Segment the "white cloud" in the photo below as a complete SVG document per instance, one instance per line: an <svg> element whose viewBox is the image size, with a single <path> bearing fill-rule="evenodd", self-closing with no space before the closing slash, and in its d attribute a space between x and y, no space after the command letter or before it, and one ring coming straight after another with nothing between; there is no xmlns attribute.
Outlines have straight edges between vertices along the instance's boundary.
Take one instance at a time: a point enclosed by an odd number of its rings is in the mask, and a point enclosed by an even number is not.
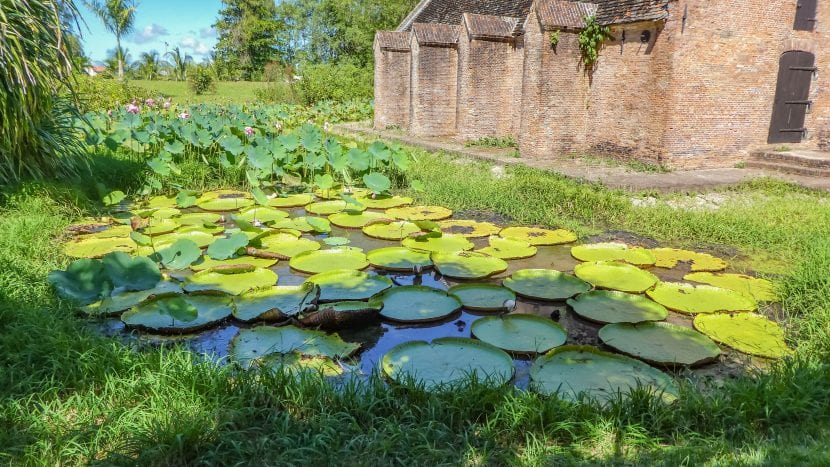
<svg viewBox="0 0 830 467"><path fill-rule="evenodd" d="M200 37L205 39L218 37L217 36L217 32L215 28L213 27L208 27L204 28L201 28L199 31Z"/></svg>
<svg viewBox="0 0 830 467"><path fill-rule="evenodd" d="M143 29L135 34L132 40L138 44L142 44L156 40L159 37L169 35L169 33L167 29L160 25L154 23L144 27Z"/></svg>
<svg viewBox="0 0 830 467"><path fill-rule="evenodd" d="M205 55L211 51L211 47L206 44L206 43L199 40L192 36L186 36L182 38L179 44L183 49L190 50L193 54L200 55Z"/></svg>

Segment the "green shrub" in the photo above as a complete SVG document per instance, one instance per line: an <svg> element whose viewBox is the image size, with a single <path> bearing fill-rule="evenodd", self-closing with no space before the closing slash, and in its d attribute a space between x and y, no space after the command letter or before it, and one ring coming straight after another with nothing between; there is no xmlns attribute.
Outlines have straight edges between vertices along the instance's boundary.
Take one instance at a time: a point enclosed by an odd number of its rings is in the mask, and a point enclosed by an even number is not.
<svg viewBox="0 0 830 467"><path fill-rule="evenodd" d="M188 77L188 83L191 90L194 94L199 95L216 90L215 89L215 85L213 73L208 68L199 66L193 69Z"/></svg>
<svg viewBox="0 0 830 467"><path fill-rule="evenodd" d="M276 81L268 83L265 87L256 90L255 94L257 101L272 104L279 104L283 103L288 104L295 104L299 102L299 99L296 91L293 86L286 81Z"/></svg>
<svg viewBox="0 0 830 467"><path fill-rule="evenodd" d="M128 80L121 81L97 77L90 77L86 75L79 75L75 78L76 86L76 91L80 108L82 112L110 110L127 104L137 99L142 102L151 97L167 97L165 96L151 96L149 91L141 87L131 85Z"/></svg>
<svg viewBox="0 0 830 467"><path fill-rule="evenodd" d="M351 64L318 64L303 66L299 74L303 76L296 85L304 103L309 104L327 100L341 102L351 100L361 100L370 99L373 95L373 73L371 69L359 67Z"/></svg>

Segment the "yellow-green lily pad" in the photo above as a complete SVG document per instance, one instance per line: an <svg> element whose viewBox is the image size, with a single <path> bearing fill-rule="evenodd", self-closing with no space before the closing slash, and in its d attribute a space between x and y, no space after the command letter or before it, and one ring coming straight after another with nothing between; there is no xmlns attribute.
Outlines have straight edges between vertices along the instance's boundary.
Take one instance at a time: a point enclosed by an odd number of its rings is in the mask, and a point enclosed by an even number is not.
<svg viewBox="0 0 830 467"><path fill-rule="evenodd" d="M269 252L275 253L287 258L291 258L302 253L319 250L322 246L319 242L305 238L298 238L291 233L278 232L266 236L260 239L262 248Z"/></svg>
<svg viewBox="0 0 830 467"><path fill-rule="evenodd" d="M408 237L402 241L403 246L410 248L414 250L435 253L449 253L470 250L474 248L474 244L464 237L455 235L447 234L440 236L429 234L417 237Z"/></svg>
<svg viewBox="0 0 830 467"><path fill-rule="evenodd" d="M156 236L172 232L180 227L180 225L176 220L170 219L160 219L151 221L148 226L142 229L141 232L146 235Z"/></svg>
<svg viewBox="0 0 830 467"><path fill-rule="evenodd" d="M725 312L750 312L757 310L757 304L753 298L731 290L705 285L695 285L683 283L659 282L655 287L647 292L649 297L671 310L691 314Z"/></svg>
<svg viewBox="0 0 830 467"><path fill-rule="evenodd" d="M187 239L193 241L200 248L204 248L210 245L216 239L213 234L207 232L200 227L194 227L191 229L183 229L170 233L158 236L153 239L153 243L156 249L159 250L171 245L177 241L183 239Z"/></svg>
<svg viewBox="0 0 830 467"><path fill-rule="evenodd" d="M591 289L590 284L574 276L554 270L544 269L524 269L516 272L503 281L503 285L513 291L520 296L532 299L547 301L554 301L565 300Z"/></svg>
<svg viewBox="0 0 830 467"><path fill-rule="evenodd" d="M339 199L343 196L350 196L356 198L363 198L371 192L368 189L351 187L351 188L341 186L329 189L315 189L314 194L320 198L326 200L335 200Z"/></svg>
<svg viewBox="0 0 830 467"><path fill-rule="evenodd" d="M651 273L629 264L613 261L598 261L578 264L574 268L574 272L577 277L590 283L597 288L615 290L626 292L641 293L655 285L658 281L658 277Z"/></svg>
<svg viewBox="0 0 830 467"><path fill-rule="evenodd" d="M412 272L432 267L433 264L429 253L416 251L405 247L387 247L370 251L367 255L368 260L373 267L386 270L402 272Z"/></svg>
<svg viewBox="0 0 830 467"><path fill-rule="evenodd" d="M234 317L245 322L250 322L258 320L273 321L278 321L285 318L299 315L303 304L311 292L312 287L304 286L275 286L246 292L234 298Z"/></svg>
<svg viewBox="0 0 830 467"><path fill-rule="evenodd" d="M384 214L376 212L370 211L359 212L355 211L345 211L328 216L328 220L334 225L343 228L358 229L362 228L371 222L388 218Z"/></svg>
<svg viewBox="0 0 830 467"><path fill-rule="evenodd" d="M669 311L663 306L641 295L635 295L617 291L601 290L596 290L581 294L574 298L567 300L567 304L573 309L576 314L587 320L598 323L636 323L650 321L661 321L666 319Z"/></svg>
<svg viewBox="0 0 830 467"><path fill-rule="evenodd" d="M516 294L508 288L498 285L481 283L457 284L449 289L448 293L460 300L464 308L475 311L509 311L516 300Z"/></svg>
<svg viewBox="0 0 830 467"><path fill-rule="evenodd" d="M367 197L360 197L356 198L359 203L370 209L384 209L395 208L412 204L412 198L399 196L379 195L373 198Z"/></svg>
<svg viewBox="0 0 830 467"><path fill-rule="evenodd" d="M295 230L306 233L313 232L326 232L330 231L330 224L327 219L318 217L310 217L302 216L297 218L281 219L273 222L269 225L275 229L286 229Z"/></svg>
<svg viewBox="0 0 830 467"><path fill-rule="evenodd" d="M81 308L84 313L94 316L112 316L132 308L146 301L159 297L178 295L184 293L180 285L174 282L166 281L162 281L152 289L137 291L124 292L107 297L99 301Z"/></svg>
<svg viewBox="0 0 830 467"><path fill-rule="evenodd" d="M691 271L720 271L726 268L729 264L724 260L708 254L688 250L669 248L655 248L651 250L656 259L655 266L663 268L675 268L679 262L691 262Z"/></svg>
<svg viewBox="0 0 830 467"><path fill-rule="evenodd" d="M386 240L401 240L407 238L412 234L422 231L416 224L406 221L398 221L396 222L384 222L370 223L364 226L362 230L364 234L370 237Z"/></svg>
<svg viewBox="0 0 830 467"><path fill-rule="evenodd" d="M99 258L109 253L116 252L132 252L136 249L137 245L131 238L127 237L97 238L93 237L89 238L81 237L64 244L63 250L66 255L73 258Z"/></svg>
<svg viewBox="0 0 830 467"><path fill-rule="evenodd" d="M352 247L339 247L334 249L304 252L292 257L289 263L292 269L309 274L315 274L337 270L359 270L364 269L370 265L364 253L361 249Z"/></svg>
<svg viewBox="0 0 830 467"><path fill-rule="evenodd" d="M334 377L343 375L344 371L343 367L331 358L318 356L304 356L297 352L293 352L286 354L275 353L266 356L258 362L259 366L270 369L275 372L281 372L289 375L310 374L320 375L326 377Z"/></svg>
<svg viewBox="0 0 830 467"><path fill-rule="evenodd" d="M562 229L553 230L530 227L508 227L501 230L499 234L501 237L521 240L529 243L534 246L543 246L564 244L575 242L578 238L575 233Z"/></svg>
<svg viewBox="0 0 830 467"><path fill-rule="evenodd" d="M650 250L638 247L632 247L623 243L612 243L603 243L580 245L571 248L571 252L572 256L581 261L589 262L600 261L618 261L640 266L647 266L654 265L656 259Z"/></svg>
<svg viewBox="0 0 830 467"><path fill-rule="evenodd" d="M287 212L275 208L264 206L252 206L242 210L235 217L251 223L265 223L287 218L290 216Z"/></svg>
<svg viewBox="0 0 830 467"><path fill-rule="evenodd" d="M432 254L432 260L436 269L444 276L456 279L468 280L483 279L498 274L507 270L508 265L504 260L480 253L463 251L465 252L461 252L443 253L439 252Z"/></svg>
<svg viewBox="0 0 830 467"><path fill-rule="evenodd" d="M442 231L447 234L459 235L468 238L481 238L496 235L501 231L500 227L488 222L481 222L473 220L445 220L438 223Z"/></svg>
<svg viewBox="0 0 830 467"><path fill-rule="evenodd" d="M123 313L121 318L127 327L133 327L156 333L169 334L178 334L193 333L216 325L232 315L232 305L230 297L218 295L178 295L176 296L159 298L146 302Z"/></svg>
<svg viewBox="0 0 830 467"><path fill-rule="evenodd" d="M216 213L208 212L193 212L191 213L186 213L174 218L177 223L181 225L199 226L203 226L207 224L214 224L220 221L221 215Z"/></svg>
<svg viewBox="0 0 830 467"><path fill-rule="evenodd" d="M314 196L309 193L301 193L299 194L294 194L281 197L274 197L269 199L268 204L269 206L282 208L297 207L302 207L314 201Z"/></svg>
<svg viewBox="0 0 830 467"><path fill-rule="evenodd" d="M244 292L261 288L271 287L277 283L278 275L269 269L259 268L244 268L239 272L233 271L207 270L199 272L188 277L185 281L184 289L189 292L206 291L227 293L233 295L238 295Z"/></svg>
<svg viewBox="0 0 830 467"><path fill-rule="evenodd" d="M505 238L498 236L492 236L488 238L489 246L476 251L505 260L511 260L529 258L537 254L537 248L526 241L512 238Z"/></svg>
<svg viewBox="0 0 830 467"><path fill-rule="evenodd" d="M341 200L330 200L328 201L324 201L312 203L305 206L305 210L309 213L317 215L326 216L346 211L359 212L365 211L366 207L362 205L358 205Z"/></svg>
<svg viewBox="0 0 830 467"><path fill-rule="evenodd" d="M247 256L243 256L222 260L214 260L208 256L204 256L199 260L192 264L190 268L195 271L200 271L231 266L249 265L255 268L269 268L277 264L278 260L274 259L270 259Z"/></svg>
<svg viewBox="0 0 830 467"><path fill-rule="evenodd" d="M438 221L446 219L452 216L452 210L439 206L412 206L406 207L391 208L386 210L386 215L392 218L409 221L426 220Z"/></svg>
<svg viewBox="0 0 830 467"><path fill-rule="evenodd" d="M176 207L177 205L176 196L156 196L149 199L145 205L149 208L167 208Z"/></svg>
<svg viewBox="0 0 830 467"><path fill-rule="evenodd" d="M380 314L385 318L399 322L418 323L435 321L443 319L451 315L461 309L462 305L458 299L444 291L423 286L405 286L389 289L378 298L385 304Z"/></svg>
<svg viewBox="0 0 830 467"><path fill-rule="evenodd" d="M471 332L474 337L511 353L527 355L537 353L543 353L562 345L567 341L567 333L561 325L549 319L537 316L524 314L512 314L499 316L489 316L476 320L471 327Z"/></svg>
<svg viewBox="0 0 830 467"><path fill-rule="evenodd" d="M777 297L775 293L773 284L769 280L738 274L715 273L709 272L690 273L684 277L684 280L706 284L739 292L751 297L758 301L777 301Z"/></svg>
<svg viewBox="0 0 830 467"><path fill-rule="evenodd" d="M655 365L666 366L699 366L717 360L721 352L717 345L706 336L692 329L668 323L658 322L645 322L637 324L623 323L609 324L600 329L599 336L604 344L622 353Z"/></svg>
<svg viewBox="0 0 830 467"><path fill-rule="evenodd" d="M333 270L311 276L307 281L320 287L319 302L352 301L366 300L392 287L393 283L389 278L379 275L371 275L365 272L353 270Z"/></svg>
<svg viewBox="0 0 830 467"><path fill-rule="evenodd" d="M232 340L230 353L233 359L241 365L246 368L256 364L258 360L272 354L288 354L296 352L308 356L320 356L332 358L346 358L352 355L360 348L360 344L343 341L337 334L330 334L320 331L304 329L293 326L274 327L270 326L258 326L250 329L244 329Z"/></svg>
<svg viewBox="0 0 830 467"><path fill-rule="evenodd" d="M696 329L718 342L744 353L769 358L779 358L785 356L791 352L785 342L783 329L776 323L763 316L753 313L726 314L718 313L695 316L694 325Z"/></svg>
<svg viewBox="0 0 830 467"><path fill-rule="evenodd" d="M207 211L236 211L253 205L254 201L246 193L238 192L239 193L206 193L197 201L196 206Z"/></svg>

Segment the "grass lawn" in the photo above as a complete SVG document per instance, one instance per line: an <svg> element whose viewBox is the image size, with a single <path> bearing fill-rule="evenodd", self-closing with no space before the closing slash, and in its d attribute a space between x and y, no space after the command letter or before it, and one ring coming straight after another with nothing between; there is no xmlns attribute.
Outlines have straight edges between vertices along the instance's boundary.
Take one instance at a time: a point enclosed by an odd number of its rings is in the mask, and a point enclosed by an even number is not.
<svg viewBox="0 0 830 467"><path fill-rule="evenodd" d="M166 97L172 97L175 102L184 103L212 103L223 104L252 102L256 100L255 91L268 85L263 82L249 82L245 81L235 82L217 81L215 91L201 95L196 95L190 91L187 82L181 81L151 80L131 80L130 84L146 89L152 93L162 95Z"/></svg>
<svg viewBox="0 0 830 467"><path fill-rule="evenodd" d="M127 189L139 187L139 164L104 156L96 160L93 179L3 188L0 200L0 397L0 463L22 464L211 465L215 464L322 465L387 464L458 465L644 464L685 465L711 464L830 465L830 230L830 196L771 181L752 182L720 193L724 200L716 211L686 207L695 196L647 194L657 201L644 207L631 204L632 195L522 167L510 167L501 175L487 165L417 151L418 159L404 176L425 182L425 193L411 193L423 203L439 203L459 211L477 210L506 216L517 223L569 227L586 236L609 229L623 229L678 246L716 246L744 266L770 273L783 300L781 313L796 353L764 373L726 381L708 388L684 383L679 401L669 407L643 394L602 407L592 404L573 404L506 387L499 389L472 387L445 394L428 394L409 388L389 387L377 378L336 388L314 377L296 381L268 374L238 373L231 367L206 363L181 347L135 349L97 333L55 297L45 279L48 271L66 265L58 244L64 228L79 217L97 213L91 180ZM237 184L244 175L215 174L200 164L183 164L179 182L197 190Z"/></svg>

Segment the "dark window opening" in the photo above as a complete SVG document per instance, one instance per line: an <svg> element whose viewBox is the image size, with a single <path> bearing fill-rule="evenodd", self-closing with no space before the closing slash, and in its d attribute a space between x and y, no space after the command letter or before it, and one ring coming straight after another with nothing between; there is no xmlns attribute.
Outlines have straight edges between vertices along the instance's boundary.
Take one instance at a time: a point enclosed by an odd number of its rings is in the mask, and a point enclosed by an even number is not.
<svg viewBox="0 0 830 467"><path fill-rule="evenodd" d="M815 27L817 6L817 0L797 0L796 15L794 25L794 30L798 30L813 31Z"/></svg>

